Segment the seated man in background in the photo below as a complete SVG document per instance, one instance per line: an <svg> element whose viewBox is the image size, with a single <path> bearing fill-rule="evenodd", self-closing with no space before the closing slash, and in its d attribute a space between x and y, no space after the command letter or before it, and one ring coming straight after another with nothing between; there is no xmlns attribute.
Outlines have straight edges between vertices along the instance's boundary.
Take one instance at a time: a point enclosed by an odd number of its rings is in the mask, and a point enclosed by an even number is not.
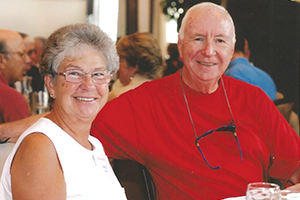
<svg viewBox="0 0 300 200"><path fill-rule="evenodd" d="M236 39L235 50L231 61L227 69L224 74L246 82L254 85L259 87L274 101L283 98L282 93L278 92L275 84L272 78L264 71L255 66L249 62L250 55L250 51L246 37L241 29L236 29ZM289 123L299 136L299 122L297 114L292 110L293 104L289 102L283 105L276 106L279 110L284 116ZM290 112L286 112L287 109Z"/></svg>
<svg viewBox="0 0 300 200"><path fill-rule="evenodd" d="M14 31L10 30L0 30L0 124L2 123L15 121L30 116L29 108L25 99L18 91L13 88L9 87L9 84L13 84L17 81L21 81L26 72L26 68L30 60L26 52L24 44L23 39L20 34Z"/></svg>
<svg viewBox="0 0 300 200"><path fill-rule="evenodd" d="M28 55L31 59L32 60L30 68L27 72L26 75L32 77L31 85L32 89L32 92L35 92L44 91L44 80L43 80L39 71L39 65L38 65L40 54L38 54L35 44L35 39L27 35L24 39L27 50Z"/></svg>
<svg viewBox="0 0 300 200"><path fill-rule="evenodd" d="M227 69L224 74L246 82L252 84L261 88L273 101L276 100L276 95L277 89L275 84L272 78L264 71L258 68L249 62L250 54L250 50L248 47L248 42L244 35L242 30L237 29L236 34L236 41L234 53L231 61Z"/></svg>

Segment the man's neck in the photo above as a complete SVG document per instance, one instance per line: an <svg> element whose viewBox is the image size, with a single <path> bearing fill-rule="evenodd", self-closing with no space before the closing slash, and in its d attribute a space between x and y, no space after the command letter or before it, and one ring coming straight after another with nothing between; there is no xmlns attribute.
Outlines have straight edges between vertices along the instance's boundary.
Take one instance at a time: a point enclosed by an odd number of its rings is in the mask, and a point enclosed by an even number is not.
<svg viewBox="0 0 300 200"><path fill-rule="evenodd" d="M8 86L8 82L6 78L4 78L6 77L1 74L3 73L0 73L0 82L3 83L7 84Z"/></svg>
<svg viewBox="0 0 300 200"><path fill-rule="evenodd" d="M232 56L231 60L233 60L237 58L242 58L240 57L245 58L246 58L246 57L243 52L234 52L233 56Z"/></svg>

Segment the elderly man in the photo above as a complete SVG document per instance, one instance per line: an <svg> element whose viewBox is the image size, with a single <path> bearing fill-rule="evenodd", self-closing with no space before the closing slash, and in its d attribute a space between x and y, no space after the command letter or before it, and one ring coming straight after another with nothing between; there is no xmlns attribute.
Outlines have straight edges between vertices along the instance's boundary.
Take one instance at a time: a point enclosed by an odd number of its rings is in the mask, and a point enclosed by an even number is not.
<svg viewBox="0 0 300 200"><path fill-rule="evenodd" d="M0 124L2 123L15 121L29 116L29 109L25 99L19 92L13 88L9 87L9 84L12 84L18 81L22 80L23 76L26 72L26 66L30 61L30 59L26 53L24 44L23 43L23 39L20 34L11 30L0 30L0 90L1 88L0 97Z"/></svg>
<svg viewBox="0 0 300 200"><path fill-rule="evenodd" d="M220 199L228 197L245 195L247 184L251 182L269 181L274 180L286 187L291 182L299 182L299 138L284 119L268 96L261 90L243 82L223 75L233 55L235 43L235 31L233 21L225 9L211 3L201 3L189 9L184 18L179 33L178 45L180 56L184 63L183 69L173 75L147 83L136 89L108 103L95 120L91 132L102 141L108 155L114 158L136 160L147 167L154 180L158 199Z"/></svg>
<svg viewBox="0 0 300 200"><path fill-rule="evenodd" d="M290 182L295 183L299 182L299 138L279 112L271 100L262 90L238 80L223 75L233 54L235 41L235 32L232 19L225 9L212 3L200 3L189 9L184 17L180 31L178 45L180 56L184 63L184 67L175 74L148 82L135 89L128 92L109 102L99 114L93 123L92 134L101 140L108 155L113 158L136 160L147 167L155 183L157 199L222 199L228 197L245 196L247 183L276 180L285 187ZM10 135L1 130L1 139L11 136L15 141L16 130L12 131L13 126L6 126L5 130L14 133Z"/></svg>

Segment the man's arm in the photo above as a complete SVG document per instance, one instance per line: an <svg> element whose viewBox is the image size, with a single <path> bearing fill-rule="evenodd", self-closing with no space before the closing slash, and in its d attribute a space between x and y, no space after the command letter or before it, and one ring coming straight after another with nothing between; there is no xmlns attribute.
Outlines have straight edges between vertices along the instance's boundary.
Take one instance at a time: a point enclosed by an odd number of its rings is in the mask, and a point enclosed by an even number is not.
<svg viewBox="0 0 300 200"><path fill-rule="evenodd" d="M0 142L3 142L7 140L7 142L15 143L20 135L28 128L42 117L43 117L49 113L43 113L43 114L31 116L31 117L24 118L24 119L13 122L5 123L0 125Z"/></svg>
<svg viewBox="0 0 300 200"><path fill-rule="evenodd" d="M292 190L297 190L295 191L300 192L300 183L299 183L300 181L299 180L300 178L299 167L292 175L290 179L289 180L290 183L294 185L293 186L286 188Z"/></svg>

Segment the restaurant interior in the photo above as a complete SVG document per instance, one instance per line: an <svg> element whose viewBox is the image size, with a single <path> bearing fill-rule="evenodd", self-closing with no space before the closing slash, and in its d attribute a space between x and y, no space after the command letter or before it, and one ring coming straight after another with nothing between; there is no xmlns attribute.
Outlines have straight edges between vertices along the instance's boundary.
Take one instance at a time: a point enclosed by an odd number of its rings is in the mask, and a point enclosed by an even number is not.
<svg viewBox="0 0 300 200"><path fill-rule="evenodd" d="M167 57L167 45L170 43L176 43L178 29L182 18L186 10L193 5L205 1L199 0L88 0L14 0L10 1L6 0L0 0L0 29L11 29L20 32L24 32L34 37L39 36L48 37L53 31L62 26L70 23L81 22L86 22L98 25L111 36L114 41L123 36L137 32L150 32L156 37L162 49L163 57ZM273 79L279 92L283 94L280 104L293 103L291 110L299 117L299 98L300 38L300 0L222 0L212 0L209 1L224 6L230 13L236 25L244 28L250 45L251 53L250 61L270 75ZM148 199L153 199L151 180L146 179L145 183L146 187L141 189L146 193ZM147 172L143 168L140 177L147 176ZM134 190L132 194L132 199L137 199L137 194ZM129 187L136 188L136 183L130 182ZM127 174L122 177L128 179ZM131 166L136 167L140 170L140 166Z"/></svg>

